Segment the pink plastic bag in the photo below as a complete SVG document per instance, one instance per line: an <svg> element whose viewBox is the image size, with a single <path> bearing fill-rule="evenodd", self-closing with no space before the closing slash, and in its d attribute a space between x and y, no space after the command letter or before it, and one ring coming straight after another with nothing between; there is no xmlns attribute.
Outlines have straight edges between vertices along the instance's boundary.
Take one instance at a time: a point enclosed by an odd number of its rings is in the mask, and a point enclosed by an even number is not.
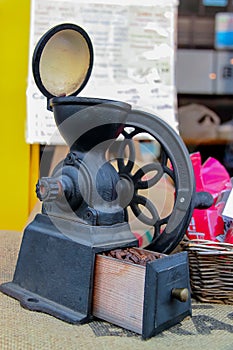
<svg viewBox="0 0 233 350"><path fill-rule="evenodd" d="M196 183L196 192L205 191L213 195L214 201L213 205L207 209L194 209L192 217L187 232L188 239L200 238L215 241L222 241L224 236L224 221L221 214L225 204L223 198L232 188L230 176L224 166L217 160L211 157L207 159L205 163L201 165L201 156L199 152L197 152L190 155L194 171Z"/></svg>

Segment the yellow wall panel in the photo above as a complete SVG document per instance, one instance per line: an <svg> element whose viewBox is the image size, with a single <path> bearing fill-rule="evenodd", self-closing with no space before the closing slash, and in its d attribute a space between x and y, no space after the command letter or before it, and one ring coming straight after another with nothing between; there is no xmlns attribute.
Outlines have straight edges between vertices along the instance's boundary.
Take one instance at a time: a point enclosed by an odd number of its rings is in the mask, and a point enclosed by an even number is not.
<svg viewBox="0 0 233 350"><path fill-rule="evenodd" d="M1 192L0 201L0 229L9 230L22 230L26 222L29 212L30 192L29 194L30 180L30 146L26 144L25 139L26 107L26 96L28 61L29 34L30 22L30 0L0 0L0 21L1 25L0 46L0 94L1 98L0 145L0 160L1 164L0 179Z"/></svg>

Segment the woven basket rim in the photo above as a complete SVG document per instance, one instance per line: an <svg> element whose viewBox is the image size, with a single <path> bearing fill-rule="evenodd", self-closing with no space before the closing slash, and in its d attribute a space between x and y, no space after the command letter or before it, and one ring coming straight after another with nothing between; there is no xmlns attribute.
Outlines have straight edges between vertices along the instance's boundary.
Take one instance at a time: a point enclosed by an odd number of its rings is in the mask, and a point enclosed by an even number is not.
<svg viewBox="0 0 233 350"><path fill-rule="evenodd" d="M222 242L217 242L208 240L200 239L195 239L191 240L185 240L182 242L182 246L184 250L193 251L199 254L204 255L202 254L209 255L233 255L233 244Z"/></svg>

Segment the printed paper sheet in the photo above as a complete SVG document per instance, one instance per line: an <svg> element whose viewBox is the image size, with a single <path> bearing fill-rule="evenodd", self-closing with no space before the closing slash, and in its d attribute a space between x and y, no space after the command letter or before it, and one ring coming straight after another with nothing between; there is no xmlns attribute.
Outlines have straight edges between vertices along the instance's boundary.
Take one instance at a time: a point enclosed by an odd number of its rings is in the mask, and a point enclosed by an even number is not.
<svg viewBox="0 0 233 350"><path fill-rule="evenodd" d="M176 109L176 92L174 86L175 36L175 24L177 12L177 1L159 0L146 0L142 1L136 0L108 0L104 1L98 0L79 1L75 0L64 1L52 0L32 0L31 7L31 29L27 99L27 143L56 144L64 143L56 131L52 113L46 109L46 99L40 92L34 82L31 67L31 58L36 44L39 39L48 29L60 23L70 22L77 24L85 29L90 36L94 49L94 65L91 77L80 96L107 98L128 102L133 108L143 110L155 114L163 119L173 127L177 126L175 115Z"/></svg>

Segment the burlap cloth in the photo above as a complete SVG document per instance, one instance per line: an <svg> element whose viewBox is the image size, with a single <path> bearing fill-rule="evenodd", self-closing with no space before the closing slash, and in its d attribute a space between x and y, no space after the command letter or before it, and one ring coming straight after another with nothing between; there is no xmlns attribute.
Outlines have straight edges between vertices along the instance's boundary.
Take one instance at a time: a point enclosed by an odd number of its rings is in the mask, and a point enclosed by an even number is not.
<svg viewBox="0 0 233 350"><path fill-rule="evenodd" d="M181 323L173 327L159 335L146 341L141 340L140 336L105 322L97 320L85 325L71 325L61 321L51 316L42 313L34 312L24 309L20 306L19 302L1 293L0 294L0 307L1 311L0 324L0 350L11 349L34 349L38 350L43 349L107 349L160 349L158 350L169 349L185 350L189 349L198 350L204 349L233 350L233 307L228 305L221 305L198 303L193 300L193 318L187 318ZM10 232L0 231L0 283L12 280L12 278L22 235L16 232Z"/></svg>

